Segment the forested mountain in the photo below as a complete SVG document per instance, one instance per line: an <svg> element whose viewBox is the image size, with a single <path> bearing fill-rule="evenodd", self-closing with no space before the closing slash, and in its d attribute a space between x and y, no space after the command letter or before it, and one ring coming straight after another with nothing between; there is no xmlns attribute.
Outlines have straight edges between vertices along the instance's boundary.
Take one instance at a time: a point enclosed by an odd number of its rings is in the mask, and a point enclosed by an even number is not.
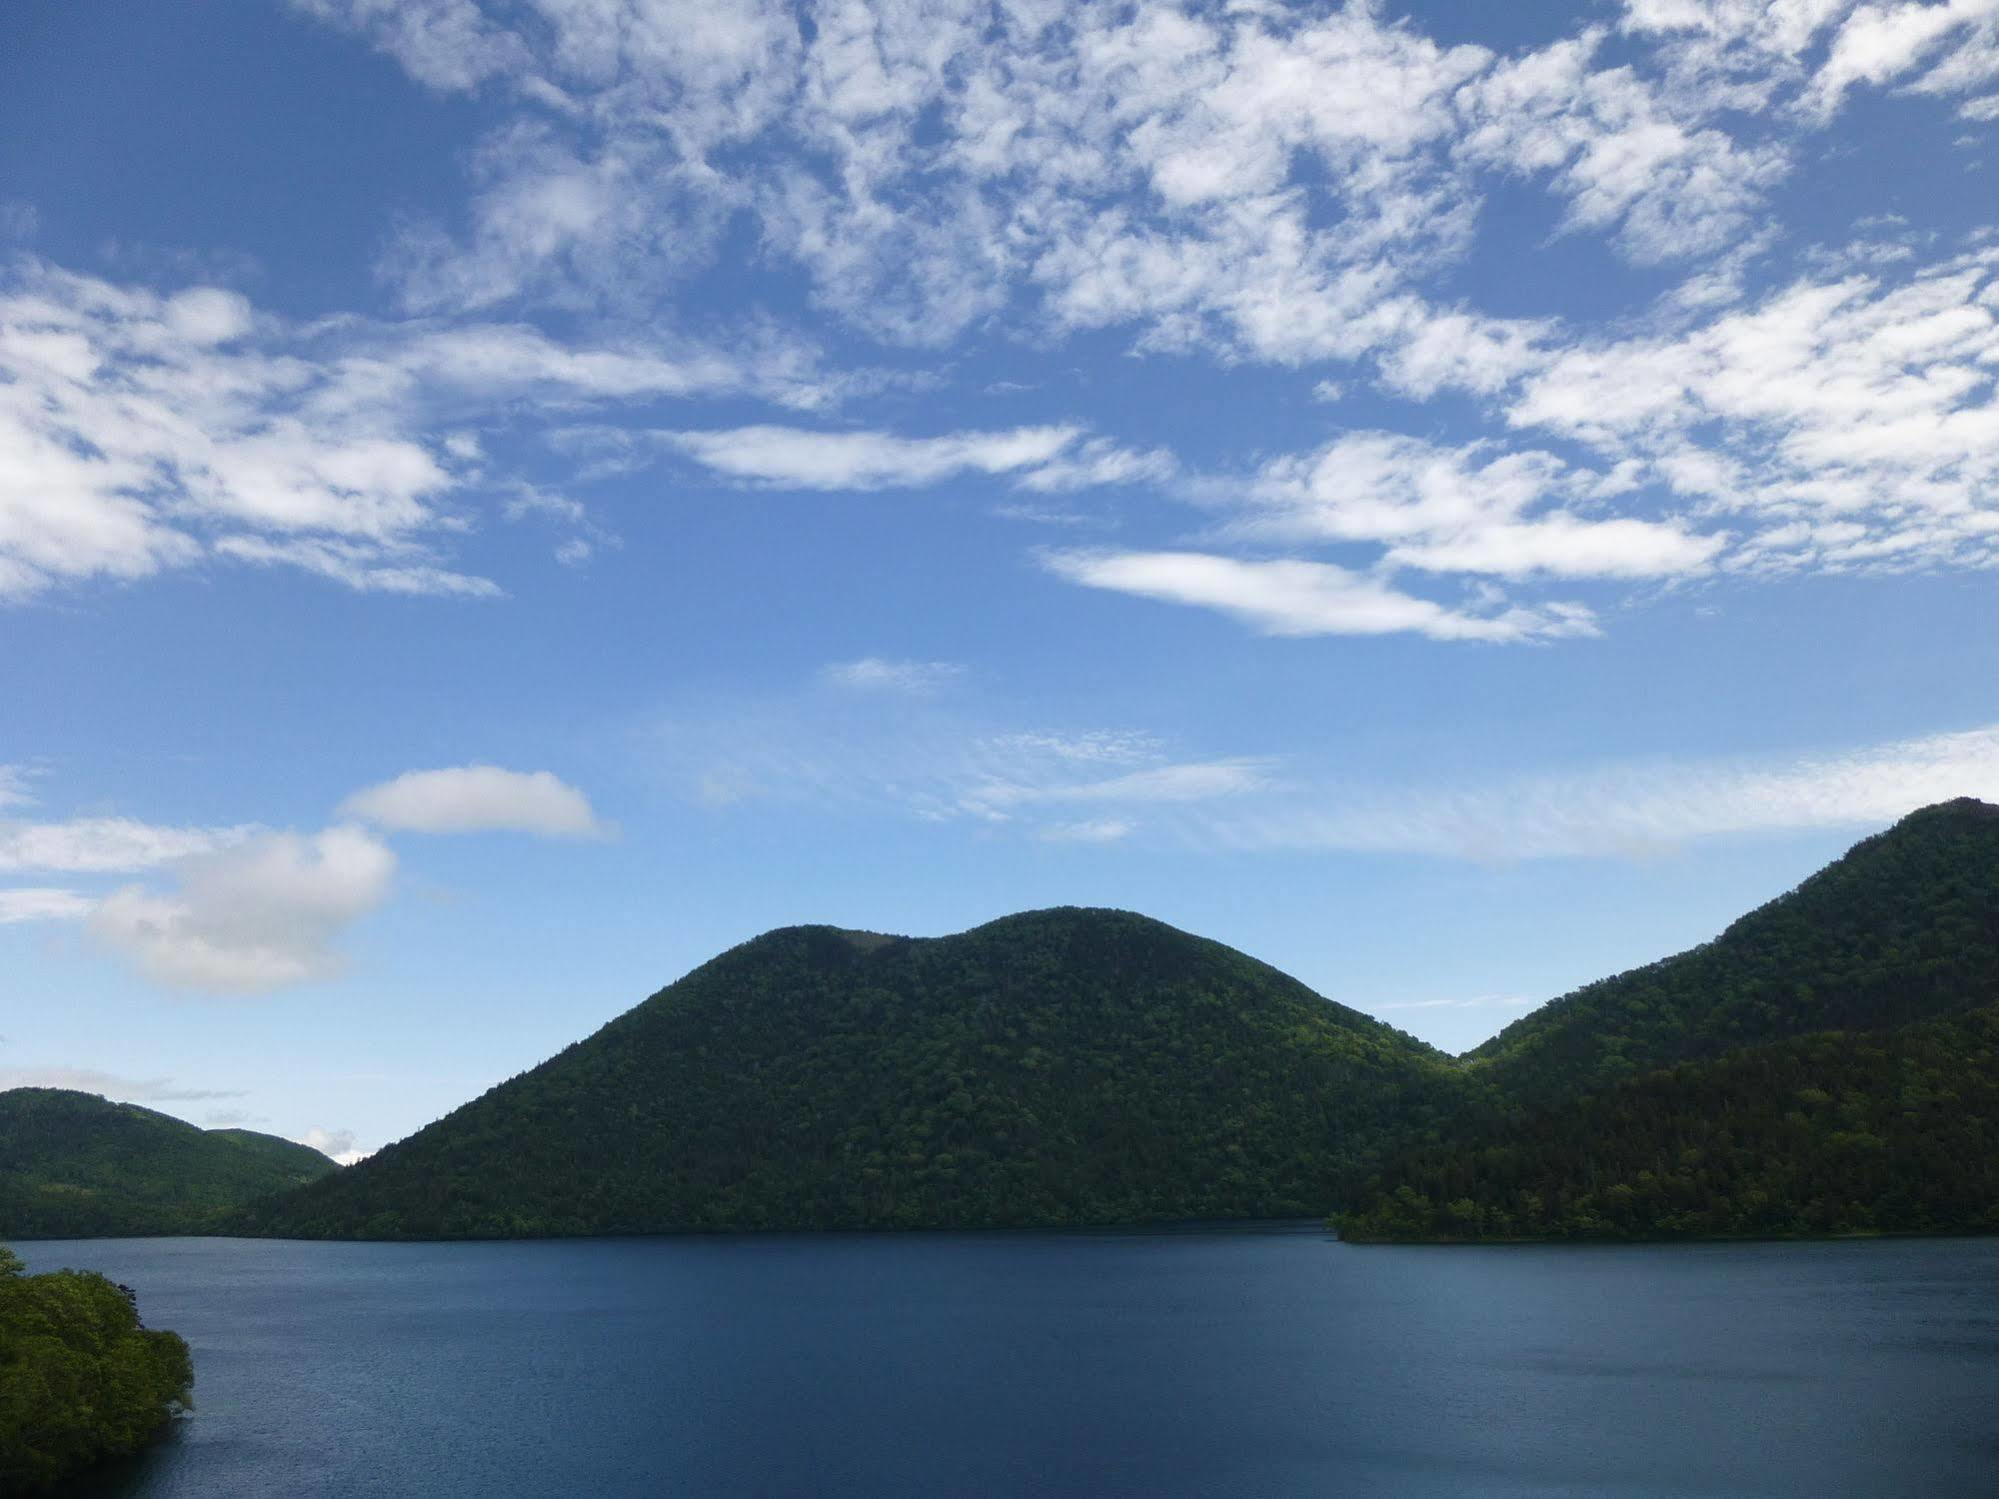
<svg viewBox="0 0 1999 1499"><path fill-rule="evenodd" d="M1526 1017L1463 1059L1451 1059L1232 950L1127 912L1063 909L1016 915L946 939L907 939L814 926L780 929L723 954L562 1053L343 1173L301 1146L235 1131L204 1132L143 1109L36 1089L0 1095L0 1233L32 1235L212 1231L339 1237L481 1237L736 1229L1044 1225L1317 1214L1339 1205L1349 1238L1634 1237L1999 1229L1999 808L1962 800L1919 811L1695 950L1586 987Z"/></svg>
<svg viewBox="0 0 1999 1499"><path fill-rule="evenodd" d="M23 1088L0 1092L0 1237L19 1239L212 1232L229 1212L337 1170L333 1162L317 1151L276 1137L238 1129L206 1130L151 1110L69 1090Z"/></svg>
<svg viewBox="0 0 1999 1499"><path fill-rule="evenodd" d="M1476 1101L1445 1140L1397 1154L1340 1224L1347 1238L1652 1237L1860 1232L1999 1231L1999 807L1961 800L1918 811L1695 951L1589 986L1519 1021L1467 1059Z"/></svg>
<svg viewBox="0 0 1999 1499"><path fill-rule="evenodd" d="M1123 911L1060 909L1013 916L953 937L915 940L810 926L777 930L720 956L569 1049L363 1163L303 1189L252 1220L261 1232L303 1236L455 1237L778 1228L1066 1224L1317 1214L1391 1141L1430 1134L1460 1096L1459 1067L1445 1056L1233 950Z"/></svg>
<svg viewBox="0 0 1999 1499"><path fill-rule="evenodd" d="M1999 808L1965 798L1916 811L1882 834L1869 838L1792 891L1735 922L1720 937L1688 952L1587 986L1524 1016L1467 1056L1474 1070L1518 1101L1566 1098L1686 1060L1717 1055L1744 1045L1829 1030L1875 1031L1999 1002Z"/></svg>

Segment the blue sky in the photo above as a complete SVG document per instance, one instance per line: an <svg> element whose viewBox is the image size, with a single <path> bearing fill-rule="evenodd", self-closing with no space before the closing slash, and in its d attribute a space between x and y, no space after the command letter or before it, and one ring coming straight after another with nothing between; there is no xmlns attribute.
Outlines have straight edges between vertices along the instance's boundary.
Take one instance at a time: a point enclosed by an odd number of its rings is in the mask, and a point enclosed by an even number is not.
<svg viewBox="0 0 1999 1499"><path fill-rule="evenodd" d="M573 1040L715 952L771 926L806 920L930 935L1058 902L1128 906L1234 944L1441 1046L1464 1048L1566 987L1692 944L1918 804L1999 789L1990 572L1999 559L1999 246L1987 154L1999 108L1999 2L1628 0L1587 5L1106 5L619 0L14 0L0 57L0 705L0 1083L64 1083L355 1151L380 1146Z"/></svg>

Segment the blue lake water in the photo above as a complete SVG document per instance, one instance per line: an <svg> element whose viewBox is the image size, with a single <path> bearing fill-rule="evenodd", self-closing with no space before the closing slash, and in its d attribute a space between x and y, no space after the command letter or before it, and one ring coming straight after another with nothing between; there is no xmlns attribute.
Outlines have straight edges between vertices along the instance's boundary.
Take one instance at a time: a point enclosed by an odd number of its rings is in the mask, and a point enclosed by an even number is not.
<svg viewBox="0 0 1999 1499"><path fill-rule="evenodd" d="M32 1268L93 1267L136 1287L148 1322L182 1331L197 1361L197 1412L163 1445L96 1488L103 1495L220 1499L280 1496L981 1495L1999 1496L1999 1239L1636 1247L1381 1248L1341 1246L1316 1229L1152 1233L749 1237L455 1245L384 1245L215 1240L76 1241L18 1245Z"/></svg>

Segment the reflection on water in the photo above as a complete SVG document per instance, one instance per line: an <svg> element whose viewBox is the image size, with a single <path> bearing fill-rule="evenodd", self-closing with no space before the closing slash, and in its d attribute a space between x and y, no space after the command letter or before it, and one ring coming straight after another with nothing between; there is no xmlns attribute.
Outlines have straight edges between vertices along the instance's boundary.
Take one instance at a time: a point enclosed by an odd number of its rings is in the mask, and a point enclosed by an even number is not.
<svg viewBox="0 0 1999 1499"><path fill-rule="evenodd" d="M100 1495L219 1499L281 1495L962 1495L1966 1495L1999 1492L1999 1240L1593 1248L1354 1248L1310 1228L1246 1230L631 1240L440 1246L157 1240L22 1245L33 1268L96 1267L138 1288L148 1320L188 1336L198 1364L197 1411L171 1440L93 1488Z"/></svg>

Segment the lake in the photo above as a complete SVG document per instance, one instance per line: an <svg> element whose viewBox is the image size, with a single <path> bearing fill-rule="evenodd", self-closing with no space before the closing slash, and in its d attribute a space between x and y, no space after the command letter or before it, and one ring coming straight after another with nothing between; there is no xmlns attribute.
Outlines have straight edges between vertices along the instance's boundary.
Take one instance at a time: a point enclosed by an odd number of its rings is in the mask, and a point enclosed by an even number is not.
<svg viewBox="0 0 1999 1499"><path fill-rule="evenodd" d="M147 1321L181 1331L195 1350L197 1412L173 1437L92 1493L182 1499L285 1496L974 1495L1926 1496L1999 1494L1999 1239L1621 1247L1354 1248L1302 1225L1158 1232L758 1237L404 1245L179 1239L19 1244L32 1269L96 1268L137 1288Z"/></svg>

